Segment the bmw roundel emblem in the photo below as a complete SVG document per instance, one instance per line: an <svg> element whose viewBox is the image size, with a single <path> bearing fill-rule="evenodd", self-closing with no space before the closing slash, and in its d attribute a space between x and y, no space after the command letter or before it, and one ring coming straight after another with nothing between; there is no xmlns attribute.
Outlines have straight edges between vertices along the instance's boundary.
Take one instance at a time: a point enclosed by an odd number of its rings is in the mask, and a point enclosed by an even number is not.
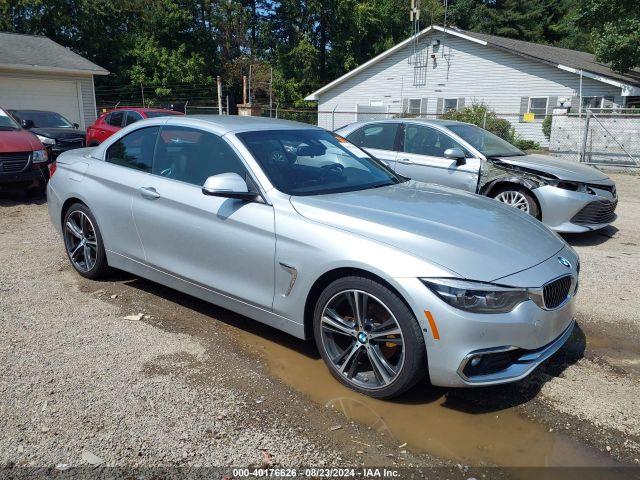
<svg viewBox="0 0 640 480"><path fill-rule="evenodd" d="M558 259L559 263L564 266L568 268L571 268L571 263L565 258L561 256L559 256Z"/></svg>

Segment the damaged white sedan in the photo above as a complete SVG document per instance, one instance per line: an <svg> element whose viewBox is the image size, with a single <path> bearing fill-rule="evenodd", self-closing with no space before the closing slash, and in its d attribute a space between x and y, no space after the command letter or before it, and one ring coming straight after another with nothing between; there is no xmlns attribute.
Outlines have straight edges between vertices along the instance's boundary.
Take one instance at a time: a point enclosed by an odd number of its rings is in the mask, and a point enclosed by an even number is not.
<svg viewBox="0 0 640 480"><path fill-rule="evenodd" d="M599 170L586 165L541 155L528 155L494 134L474 125L447 120L405 119L388 119L388 120L354 123L337 130L338 133L392 167L397 173L415 180L449 186L484 195L513 206L539 219L553 231L578 233L602 228L613 222L618 199L614 182Z"/></svg>

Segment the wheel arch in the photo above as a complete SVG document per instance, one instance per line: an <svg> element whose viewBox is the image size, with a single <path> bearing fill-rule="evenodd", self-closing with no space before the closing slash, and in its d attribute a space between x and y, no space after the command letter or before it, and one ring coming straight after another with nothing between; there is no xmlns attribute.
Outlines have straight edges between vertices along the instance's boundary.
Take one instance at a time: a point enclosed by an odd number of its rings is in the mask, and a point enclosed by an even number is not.
<svg viewBox="0 0 640 480"><path fill-rule="evenodd" d="M81 199L77 197L73 196L65 200L61 208L60 223L64 229L64 221L66 214L69 209L73 204L78 203L82 204L88 207L88 205Z"/></svg>
<svg viewBox="0 0 640 480"><path fill-rule="evenodd" d="M513 177L515 178L501 179L490 183L484 186L480 193L485 196L491 198L501 190L505 188L513 187L513 186L526 189L529 192L536 203L537 208L540 215L541 220L543 216L542 207L538 198L534 191L539 185L532 181L523 178Z"/></svg>
<svg viewBox="0 0 640 480"><path fill-rule="evenodd" d="M329 270L318 277L311 287L306 298L304 310L304 335L305 339L313 339L313 315L316 303L321 294L327 286L337 279L350 276L357 276L366 278L377 282L383 285L393 292L412 311L411 307L402 294L389 281L382 277L365 269L354 267L340 267Z"/></svg>

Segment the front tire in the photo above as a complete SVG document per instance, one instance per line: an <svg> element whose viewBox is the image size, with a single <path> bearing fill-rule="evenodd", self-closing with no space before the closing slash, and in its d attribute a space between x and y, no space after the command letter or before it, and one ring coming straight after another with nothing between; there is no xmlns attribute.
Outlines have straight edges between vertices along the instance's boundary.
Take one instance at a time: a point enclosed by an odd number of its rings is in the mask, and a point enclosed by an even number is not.
<svg viewBox="0 0 640 480"><path fill-rule="evenodd" d="M425 377L427 368L425 344L420 327L412 312L396 293L380 283L365 277L350 276L336 280L326 287L318 299L314 312L314 335L317 348L333 376L339 381L350 388L368 396L383 399L395 397L405 392Z"/></svg>
<svg viewBox="0 0 640 480"><path fill-rule="evenodd" d="M492 198L522 211L540 220L541 216L539 207L535 198L531 191L523 187L512 185L508 185L500 188L493 192Z"/></svg>
<svg viewBox="0 0 640 480"><path fill-rule="evenodd" d="M86 205L79 203L75 203L67 210L63 223L63 236L66 250L69 260L76 271L84 277L92 279L102 278L108 271L107 259L101 234L96 219Z"/></svg>

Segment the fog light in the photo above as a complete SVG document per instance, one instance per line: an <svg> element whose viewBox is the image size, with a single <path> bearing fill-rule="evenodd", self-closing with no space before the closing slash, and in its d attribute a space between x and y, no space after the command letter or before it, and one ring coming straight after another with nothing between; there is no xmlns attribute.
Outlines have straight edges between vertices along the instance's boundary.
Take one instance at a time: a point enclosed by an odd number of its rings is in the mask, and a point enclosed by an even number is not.
<svg viewBox="0 0 640 480"><path fill-rule="evenodd" d="M473 367L477 366L480 362L482 358L481 356L474 356L470 361L470 365Z"/></svg>

